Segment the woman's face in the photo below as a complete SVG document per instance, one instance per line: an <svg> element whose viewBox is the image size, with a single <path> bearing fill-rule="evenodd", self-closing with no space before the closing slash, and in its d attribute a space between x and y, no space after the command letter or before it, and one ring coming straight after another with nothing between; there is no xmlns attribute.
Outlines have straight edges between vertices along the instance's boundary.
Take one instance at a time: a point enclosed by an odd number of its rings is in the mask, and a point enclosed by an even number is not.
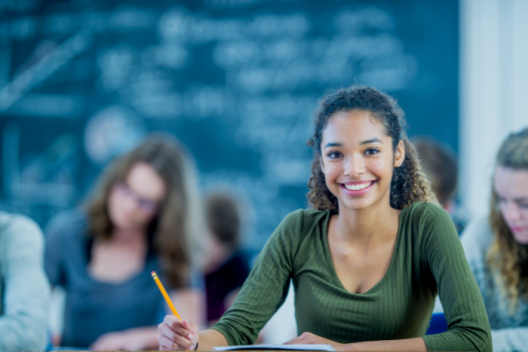
<svg viewBox="0 0 528 352"><path fill-rule="evenodd" d="M498 166L495 171L494 180L494 188L499 200L500 210L505 221L517 242L524 245L528 244L528 170L516 170L509 168Z"/></svg>
<svg viewBox="0 0 528 352"><path fill-rule="evenodd" d="M166 186L163 180L151 166L143 162L137 162L131 169L124 182L115 184L112 188L108 201L108 208L110 218L115 227L119 229L134 230L145 228L157 213L159 205L163 199L166 192Z"/></svg>
<svg viewBox="0 0 528 352"><path fill-rule="evenodd" d="M390 186L394 167L399 167L403 162L405 154L404 146L401 140L394 154L392 144L392 138L386 135L383 125L368 112L364 111L338 112L330 118L322 135L321 152L321 166L324 174L327 187L338 199L340 208L345 207L356 210L364 209L380 202L390 202Z"/></svg>

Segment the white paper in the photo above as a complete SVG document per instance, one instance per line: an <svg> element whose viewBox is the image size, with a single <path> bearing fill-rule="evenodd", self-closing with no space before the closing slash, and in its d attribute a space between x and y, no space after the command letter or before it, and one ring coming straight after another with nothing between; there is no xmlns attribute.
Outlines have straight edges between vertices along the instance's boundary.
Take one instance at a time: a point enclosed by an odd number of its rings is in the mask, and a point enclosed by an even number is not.
<svg viewBox="0 0 528 352"><path fill-rule="evenodd" d="M212 347L217 351L247 350L296 350L319 351L336 351L331 345L325 344L292 344L288 345L280 344L263 344L261 345L248 345L232 346Z"/></svg>

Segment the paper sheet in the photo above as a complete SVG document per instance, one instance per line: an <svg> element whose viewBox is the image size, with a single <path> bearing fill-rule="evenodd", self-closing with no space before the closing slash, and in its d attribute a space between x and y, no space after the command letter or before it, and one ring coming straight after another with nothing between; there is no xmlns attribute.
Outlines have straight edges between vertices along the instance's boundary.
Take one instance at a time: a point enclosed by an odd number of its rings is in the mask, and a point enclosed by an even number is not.
<svg viewBox="0 0 528 352"><path fill-rule="evenodd" d="M319 351L336 351L331 345L323 344L293 344L289 345L279 344L263 344L261 345L251 345L214 347L214 350L219 351L245 350L296 350Z"/></svg>

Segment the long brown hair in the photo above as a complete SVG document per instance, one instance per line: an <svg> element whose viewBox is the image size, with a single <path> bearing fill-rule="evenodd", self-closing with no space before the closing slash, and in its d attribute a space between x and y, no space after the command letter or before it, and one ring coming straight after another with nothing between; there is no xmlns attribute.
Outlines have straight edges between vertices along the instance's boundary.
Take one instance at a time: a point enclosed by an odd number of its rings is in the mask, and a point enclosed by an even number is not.
<svg viewBox="0 0 528 352"><path fill-rule="evenodd" d="M391 182L390 199L390 206L396 209L402 209L416 202L427 202L438 204L437 200L423 171L414 146L405 135L405 128L406 124L403 112L394 99L387 95L370 87L358 86L353 86L338 91L325 97L322 101L315 117L315 127L313 135L308 141L307 145L312 147L314 151L314 159L312 165L312 176L309 181L308 185L310 189L308 199L317 210L328 210L334 213L338 213L338 200L326 186L324 173L322 172L320 163L322 134L330 118L338 112L361 111L367 111L385 127L385 133L393 139L393 151L402 139L405 149L405 158L403 164L394 170Z"/></svg>
<svg viewBox="0 0 528 352"><path fill-rule="evenodd" d="M528 253L526 247L517 242L505 221L500 210L499 203L499 197L496 193L492 182L489 220L490 226L494 236L494 240L488 252L487 259L490 266L494 269L499 271L501 276L497 277L499 284L510 303L510 315L518 305L519 296L528 299ZM528 128L516 133L510 134L501 146L497 155L496 166L504 167L516 170L528 170Z"/></svg>
<svg viewBox="0 0 528 352"><path fill-rule="evenodd" d="M157 254L170 286L176 288L184 286L188 281L194 252L199 249L200 237L204 234L203 223L203 216L196 185L196 177L192 160L183 147L172 138L166 135L156 134L148 138L131 152L122 156L109 165L98 182L98 188L91 196L85 205L89 222L89 233L92 237L105 240L111 238L114 227L108 212L108 200L112 187L118 182L123 182L134 165L139 162L144 162L151 166L164 181L167 188L166 194L156 215L148 227L148 231L154 234L154 249Z"/></svg>

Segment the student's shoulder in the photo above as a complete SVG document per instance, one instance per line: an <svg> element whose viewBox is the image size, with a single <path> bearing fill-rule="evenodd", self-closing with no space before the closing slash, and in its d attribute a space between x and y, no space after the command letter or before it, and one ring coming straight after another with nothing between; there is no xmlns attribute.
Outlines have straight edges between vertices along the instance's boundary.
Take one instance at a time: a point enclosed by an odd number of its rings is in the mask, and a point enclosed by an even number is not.
<svg viewBox="0 0 528 352"><path fill-rule="evenodd" d="M40 231L39 226L30 218L24 215L4 212L0 212L0 228L6 230L15 227L21 227L29 230L33 230Z"/></svg>
<svg viewBox="0 0 528 352"><path fill-rule="evenodd" d="M415 202L410 205L402 210L402 218L408 221L410 221L416 226L421 226L419 227L427 226L434 222L437 223L453 225L453 221L447 212L439 206L435 204L429 203Z"/></svg>
<svg viewBox="0 0 528 352"><path fill-rule="evenodd" d="M401 222L402 220L407 227L407 228L412 229L413 234L422 238L425 239L431 235L440 236L456 237L458 240L458 234L450 216L444 209L437 205L430 203L415 202L408 207L402 210Z"/></svg>
<svg viewBox="0 0 528 352"><path fill-rule="evenodd" d="M490 226L488 217L484 216L469 223L469 224L461 235L461 242L468 258L484 258L493 241L493 233Z"/></svg>
<svg viewBox="0 0 528 352"><path fill-rule="evenodd" d="M328 214L328 212L324 211L308 209L299 209L287 215L280 224L276 231L277 235L289 242L297 242L319 228Z"/></svg>
<svg viewBox="0 0 528 352"><path fill-rule="evenodd" d="M289 229L308 230L315 225L319 223L324 220L328 213L327 211L316 210L310 209L299 209L294 211L287 215L280 225Z"/></svg>
<svg viewBox="0 0 528 352"><path fill-rule="evenodd" d="M49 221L45 228L45 235L46 239L63 240L67 239L72 240L76 240L85 237L88 226L88 221L86 213L82 209L76 208L58 214L49 220Z"/></svg>
<svg viewBox="0 0 528 352"><path fill-rule="evenodd" d="M448 213L444 209L437 205L432 203L415 202L401 211L406 212L406 213L415 220L433 220L438 217L443 218L450 218Z"/></svg>
<svg viewBox="0 0 528 352"><path fill-rule="evenodd" d="M296 253L302 244L309 242L322 230L322 225L325 219L329 212L307 209L299 209L289 214L284 218L271 237L268 244L276 248L278 247Z"/></svg>
<svg viewBox="0 0 528 352"><path fill-rule="evenodd" d="M12 214L4 212L0 212L0 240L4 242L10 242L16 240L41 241L42 235L40 227L30 218L19 214Z"/></svg>

